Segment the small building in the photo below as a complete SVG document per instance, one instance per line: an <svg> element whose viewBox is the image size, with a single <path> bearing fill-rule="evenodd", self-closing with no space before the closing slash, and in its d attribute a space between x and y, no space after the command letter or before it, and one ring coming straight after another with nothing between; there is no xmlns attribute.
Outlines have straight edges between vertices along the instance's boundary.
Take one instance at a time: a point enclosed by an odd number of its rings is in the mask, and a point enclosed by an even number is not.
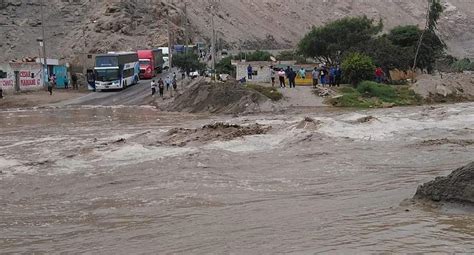
<svg viewBox="0 0 474 255"><path fill-rule="evenodd" d="M26 58L19 61L13 61L8 63L0 64L0 86L4 92L13 91L23 91L40 90L45 87L48 77L43 77L43 59L35 58ZM56 88L65 88L69 83L67 68L67 64L61 66L59 60L53 59L47 59L47 70L48 74L56 74Z"/></svg>
<svg viewBox="0 0 474 255"><path fill-rule="evenodd" d="M44 84L42 77L42 65L38 63L32 62L12 62L5 64L0 64L0 86L3 91L25 91L38 90L42 89Z"/></svg>

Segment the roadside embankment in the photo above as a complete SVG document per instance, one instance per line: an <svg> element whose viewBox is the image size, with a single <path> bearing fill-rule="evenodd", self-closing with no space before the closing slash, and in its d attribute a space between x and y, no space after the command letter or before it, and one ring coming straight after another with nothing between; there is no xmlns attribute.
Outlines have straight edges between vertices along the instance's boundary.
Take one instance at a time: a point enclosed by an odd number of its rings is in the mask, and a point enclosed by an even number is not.
<svg viewBox="0 0 474 255"><path fill-rule="evenodd" d="M15 108L20 108L35 107L47 105L57 103L62 101L69 100L83 96L88 92L83 91L65 90L54 90L53 95L49 95L47 91L42 90L40 91L33 91L14 93L4 94L4 97L0 99L0 109Z"/></svg>
<svg viewBox="0 0 474 255"><path fill-rule="evenodd" d="M165 107L166 110L171 111L198 113L207 112L217 114L229 114L252 113L267 111L271 111L273 107L272 99L260 92L254 87L246 87L239 84L235 81L219 82L212 83L204 79L200 79L190 86Z"/></svg>
<svg viewBox="0 0 474 255"><path fill-rule="evenodd" d="M417 78L417 82L413 86L414 92L422 97L424 102L431 103L450 103L466 101L474 101L474 74L464 73L444 73L441 75L422 75Z"/></svg>

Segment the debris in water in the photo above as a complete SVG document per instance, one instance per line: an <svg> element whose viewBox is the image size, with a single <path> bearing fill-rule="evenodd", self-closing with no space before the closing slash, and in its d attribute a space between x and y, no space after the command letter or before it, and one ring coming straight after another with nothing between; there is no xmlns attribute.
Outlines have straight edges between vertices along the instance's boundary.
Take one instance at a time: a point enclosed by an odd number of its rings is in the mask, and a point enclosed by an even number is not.
<svg viewBox="0 0 474 255"><path fill-rule="evenodd" d="M321 125L321 122L310 117L305 117L296 127L297 129L314 130L318 129Z"/></svg>
<svg viewBox="0 0 474 255"><path fill-rule="evenodd" d="M158 142L159 144L173 146L185 146L192 142L202 143L206 143L214 141L227 141L246 136L266 134L271 130L271 127L258 124L255 124L246 126L242 126L235 124L231 124L218 122L213 124L206 125L199 129L190 129L178 128L172 129L165 135L165 139Z"/></svg>
<svg viewBox="0 0 474 255"><path fill-rule="evenodd" d="M353 124L359 124L368 123L373 121L378 120L377 118L369 115L370 116L366 116L352 121L348 121L348 123Z"/></svg>
<svg viewBox="0 0 474 255"><path fill-rule="evenodd" d="M453 139L449 139L445 138L443 139L437 139L429 140L425 140L417 144L417 145L422 146L432 146L449 144L458 145L464 147L470 146L474 145L474 140L469 140Z"/></svg>

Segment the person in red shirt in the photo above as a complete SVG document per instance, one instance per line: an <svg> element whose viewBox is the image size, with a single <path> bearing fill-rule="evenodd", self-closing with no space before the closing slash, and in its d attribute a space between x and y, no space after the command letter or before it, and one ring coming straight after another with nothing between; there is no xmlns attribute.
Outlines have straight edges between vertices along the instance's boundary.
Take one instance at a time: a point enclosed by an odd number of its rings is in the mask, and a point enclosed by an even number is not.
<svg viewBox="0 0 474 255"><path fill-rule="evenodd" d="M378 83L382 83L384 75L384 73L381 67L377 67L375 71L375 74L376 80Z"/></svg>

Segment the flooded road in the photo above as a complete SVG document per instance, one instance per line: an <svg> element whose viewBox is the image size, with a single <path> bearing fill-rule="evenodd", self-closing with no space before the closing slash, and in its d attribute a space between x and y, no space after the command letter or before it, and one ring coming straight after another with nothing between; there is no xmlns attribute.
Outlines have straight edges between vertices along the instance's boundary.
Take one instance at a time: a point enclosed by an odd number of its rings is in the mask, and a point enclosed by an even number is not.
<svg viewBox="0 0 474 255"><path fill-rule="evenodd" d="M418 185L451 171L474 160L474 103L348 112L307 111L303 114L263 115L236 117L221 117L160 112L150 107L79 107L0 111L0 252L9 253L84 253L126 254L145 253L221 254L328 253L469 253L474 251L474 215L463 210L444 210L416 205L406 201L414 195ZM180 147L162 146L159 141L174 127L197 128L217 121L246 125L257 123L273 127L267 134L242 137L232 140L204 142ZM317 124L308 126L301 120L310 116Z"/></svg>

